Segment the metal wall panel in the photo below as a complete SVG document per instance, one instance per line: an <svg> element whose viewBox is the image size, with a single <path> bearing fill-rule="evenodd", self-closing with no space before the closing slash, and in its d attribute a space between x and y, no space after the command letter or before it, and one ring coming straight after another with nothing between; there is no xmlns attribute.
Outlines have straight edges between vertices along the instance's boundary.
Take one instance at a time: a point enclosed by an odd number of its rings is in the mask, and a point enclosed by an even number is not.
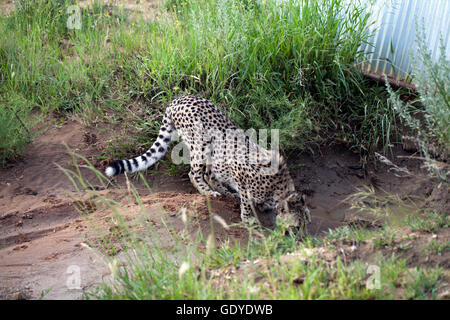
<svg viewBox="0 0 450 320"><path fill-rule="evenodd" d="M446 50L446 58L450 57L450 0L363 0L369 7L371 14L371 30L374 36L370 39L371 45L363 45L361 49L366 53L366 60L362 62L362 70L372 73L385 74L398 80L409 80L408 75L411 71L412 58L416 53L416 22L421 27L422 21L426 31L426 43L432 53L433 59L438 59L440 48L440 37L442 37Z"/></svg>

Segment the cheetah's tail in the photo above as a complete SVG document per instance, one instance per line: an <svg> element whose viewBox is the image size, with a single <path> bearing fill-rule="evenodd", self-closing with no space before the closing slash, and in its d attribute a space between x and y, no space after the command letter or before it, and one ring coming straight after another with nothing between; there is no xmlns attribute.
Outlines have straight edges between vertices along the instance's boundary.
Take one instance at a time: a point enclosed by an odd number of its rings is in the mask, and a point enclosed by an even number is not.
<svg viewBox="0 0 450 320"><path fill-rule="evenodd" d="M112 162L105 170L106 176L110 177L124 173L131 173L149 168L165 155L173 137L173 125L168 111L167 109L157 138L150 149L144 154L128 160L117 160Z"/></svg>

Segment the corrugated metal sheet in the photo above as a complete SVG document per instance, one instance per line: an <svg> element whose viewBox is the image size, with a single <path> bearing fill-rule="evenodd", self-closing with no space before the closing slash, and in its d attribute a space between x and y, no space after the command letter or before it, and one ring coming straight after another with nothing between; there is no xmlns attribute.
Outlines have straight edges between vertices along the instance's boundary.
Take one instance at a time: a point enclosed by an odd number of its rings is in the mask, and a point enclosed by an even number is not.
<svg viewBox="0 0 450 320"><path fill-rule="evenodd" d="M408 75L411 71L412 56L416 55L416 23L423 24L426 31L426 41L434 60L438 57L440 49L440 37L442 37L446 48L446 55L448 60L450 53L450 0L364 0L369 6L371 13L371 29L374 34L370 41L372 46L363 44L362 48L366 54L367 60L362 63L363 70L372 73L385 74L398 80L408 80Z"/></svg>

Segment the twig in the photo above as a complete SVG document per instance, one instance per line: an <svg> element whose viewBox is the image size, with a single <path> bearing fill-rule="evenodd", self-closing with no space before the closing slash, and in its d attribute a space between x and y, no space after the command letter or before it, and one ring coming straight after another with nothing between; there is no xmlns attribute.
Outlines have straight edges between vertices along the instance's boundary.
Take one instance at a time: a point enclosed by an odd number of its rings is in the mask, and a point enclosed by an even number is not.
<svg viewBox="0 0 450 320"><path fill-rule="evenodd" d="M417 92L417 87L413 84L408 83L404 81L397 80L393 78L389 77L387 77L387 81L388 81L390 85L396 88L404 88ZM366 77L373 80L380 82L384 84L385 80L384 75L381 75L362 71L362 74Z"/></svg>
<svg viewBox="0 0 450 320"><path fill-rule="evenodd" d="M14 113L14 114L26 131L28 135L29 140L31 139L31 135L30 132L23 122L17 114L18 110Z"/></svg>

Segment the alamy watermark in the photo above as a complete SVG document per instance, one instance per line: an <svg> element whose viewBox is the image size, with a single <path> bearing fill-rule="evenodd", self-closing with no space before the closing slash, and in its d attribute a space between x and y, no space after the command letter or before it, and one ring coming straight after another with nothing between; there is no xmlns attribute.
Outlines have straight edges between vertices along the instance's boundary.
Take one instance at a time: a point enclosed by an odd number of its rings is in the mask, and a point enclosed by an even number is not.
<svg viewBox="0 0 450 320"><path fill-rule="evenodd" d="M71 5L67 7L66 13L69 15L66 24L67 28L71 30L75 29L80 30L81 28L81 10L79 6L75 5Z"/></svg>
<svg viewBox="0 0 450 320"><path fill-rule="evenodd" d="M71 265L66 269L66 274L70 274L69 275L66 280L66 285L69 290L80 290L81 288L81 268L77 265Z"/></svg>
<svg viewBox="0 0 450 320"><path fill-rule="evenodd" d="M380 271L380 267L376 265L370 265L367 270L367 273L371 275L369 277L366 281L366 288L372 290L377 289L381 289Z"/></svg>
<svg viewBox="0 0 450 320"><path fill-rule="evenodd" d="M181 129L173 131L171 140L175 141L182 137L191 142L192 147L182 141L173 147L171 154L171 159L174 164L203 164L207 165L218 164L228 164L232 162L237 164L254 165L258 169L260 174L273 174L277 172L280 164L279 145L279 129L270 129L270 150L267 149L268 143L268 135L269 131L261 128L258 132L254 129L249 129L245 131L241 129L228 129L224 130L214 129L209 129L202 132Z"/></svg>

